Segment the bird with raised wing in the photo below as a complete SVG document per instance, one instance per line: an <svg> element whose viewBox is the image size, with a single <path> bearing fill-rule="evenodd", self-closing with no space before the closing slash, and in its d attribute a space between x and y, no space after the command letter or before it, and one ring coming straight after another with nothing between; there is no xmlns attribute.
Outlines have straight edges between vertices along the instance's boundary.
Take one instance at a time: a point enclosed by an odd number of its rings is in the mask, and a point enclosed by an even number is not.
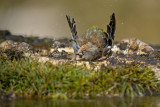
<svg viewBox="0 0 160 107"><path fill-rule="evenodd" d="M115 14L113 13L110 18L110 21L108 25L107 26L106 32L102 29L96 26L94 26L88 29L85 34L80 37L77 34L76 27L76 23L73 17L72 19L72 21L68 15L66 15L66 16L69 26L72 36L72 37L71 41L74 52L74 60L88 60L92 61L100 58L106 56L104 57L110 56L112 52L111 50L113 43L115 32L116 25Z"/></svg>

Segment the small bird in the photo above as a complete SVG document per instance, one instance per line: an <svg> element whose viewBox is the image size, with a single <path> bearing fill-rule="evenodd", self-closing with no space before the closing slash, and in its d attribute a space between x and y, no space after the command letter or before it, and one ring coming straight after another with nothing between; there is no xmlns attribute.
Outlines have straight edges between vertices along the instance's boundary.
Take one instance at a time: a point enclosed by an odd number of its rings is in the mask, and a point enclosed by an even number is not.
<svg viewBox="0 0 160 107"><path fill-rule="evenodd" d="M113 13L110 18L110 21L108 25L107 26L106 32L102 29L96 26L94 26L88 29L85 34L80 37L77 34L76 27L76 23L73 17L72 19L72 21L68 15L66 15L66 16L69 26L72 35L72 39L69 41L71 41L74 52L74 60L84 60L91 61L96 60L102 57L106 57L111 55L112 51L111 50L113 43L115 31L116 25L115 14Z"/></svg>

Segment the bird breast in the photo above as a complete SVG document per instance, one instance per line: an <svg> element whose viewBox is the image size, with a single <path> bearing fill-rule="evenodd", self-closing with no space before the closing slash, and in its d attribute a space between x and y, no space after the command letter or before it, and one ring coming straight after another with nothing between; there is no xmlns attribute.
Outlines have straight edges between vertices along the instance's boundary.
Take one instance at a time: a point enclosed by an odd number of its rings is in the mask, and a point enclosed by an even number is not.
<svg viewBox="0 0 160 107"><path fill-rule="evenodd" d="M93 32L94 33L88 34L86 34L82 36L82 37L77 40L78 43L80 47L84 47L82 46L85 45L89 43L89 42L96 46L97 46L97 47L101 52L103 49L103 44L104 40L103 39L103 35L102 34L98 34ZM90 47L85 47L88 48Z"/></svg>

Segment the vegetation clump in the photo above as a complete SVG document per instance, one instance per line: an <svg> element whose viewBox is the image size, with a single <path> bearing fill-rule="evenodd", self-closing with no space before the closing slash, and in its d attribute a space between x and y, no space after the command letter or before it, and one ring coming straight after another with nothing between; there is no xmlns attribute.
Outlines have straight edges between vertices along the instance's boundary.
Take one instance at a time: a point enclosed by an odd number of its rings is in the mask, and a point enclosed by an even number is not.
<svg viewBox="0 0 160 107"><path fill-rule="evenodd" d="M68 99L69 98L81 98L112 95L125 96L136 96L151 95L155 92L160 92L160 82L155 76L154 72L145 66L143 67L137 64L124 65L120 65L114 68L108 66L96 71L85 68L81 66L72 65L68 63L64 63L57 66L53 65L49 62L45 63L39 63L31 59L11 60L7 60L4 58L0 57L0 89L8 93L9 91L15 92L17 96L30 97L43 97Z"/></svg>

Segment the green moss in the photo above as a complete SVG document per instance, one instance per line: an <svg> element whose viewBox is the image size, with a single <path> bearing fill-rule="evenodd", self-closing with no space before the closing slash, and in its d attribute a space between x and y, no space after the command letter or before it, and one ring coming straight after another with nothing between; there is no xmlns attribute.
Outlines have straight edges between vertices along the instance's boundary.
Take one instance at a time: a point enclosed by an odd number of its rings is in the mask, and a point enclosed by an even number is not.
<svg viewBox="0 0 160 107"><path fill-rule="evenodd" d="M28 97L36 97L34 96L42 97L46 97L57 98L62 99L75 98L94 97L98 95L106 95L131 96L136 96L151 95L155 92L159 92L160 81L156 78L154 72L149 69L150 68L144 67L139 66L141 65L133 64L124 66L122 65L115 67L117 68L110 67L106 67L100 70L96 71L85 69L84 67L71 65L69 63L65 63L57 66L55 66L50 63L38 63L31 59L11 60L13 61L0 58L0 89L6 92L13 91L17 93L18 95Z"/></svg>

